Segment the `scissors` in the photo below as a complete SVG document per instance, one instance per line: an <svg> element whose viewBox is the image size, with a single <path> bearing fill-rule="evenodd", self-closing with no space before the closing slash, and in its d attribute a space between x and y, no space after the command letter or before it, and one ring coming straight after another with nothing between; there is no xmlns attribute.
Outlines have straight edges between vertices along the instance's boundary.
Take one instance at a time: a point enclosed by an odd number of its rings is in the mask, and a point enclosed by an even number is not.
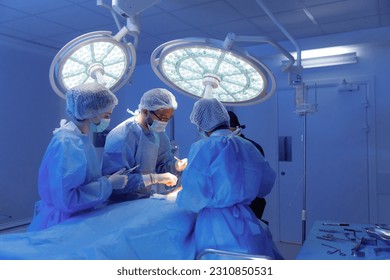
<svg viewBox="0 0 390 280"><path fill-rule="evenodd" d="M133 171L141 165L139 164L134 167L129 169L128 169L123 172L123 175L127 175L131 173L133 172L131 171Z"/></svg>

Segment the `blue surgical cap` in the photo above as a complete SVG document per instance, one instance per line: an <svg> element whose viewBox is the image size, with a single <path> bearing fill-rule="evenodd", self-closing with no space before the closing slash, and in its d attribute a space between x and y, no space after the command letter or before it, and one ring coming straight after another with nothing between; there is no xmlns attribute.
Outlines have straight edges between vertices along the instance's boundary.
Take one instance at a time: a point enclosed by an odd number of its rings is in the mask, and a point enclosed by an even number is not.
<svg viewBox="0 0 390 280"><path fill-rule="evenodd" d="M226 125L228 128L230 119L227 110L221 102L214 98L202 98L195 102L193 109L190 116L190 120L193 124L197 125L198 129L203 130L201 131L209 132L221 125Z"/></svg>
<svg viewBox="0 0 390 280"><path fill-rule="evenodd" d="M178 105L176 101L175 96L169 91L163 88L156 88L148 91L144 93L140 101L139 108L139 110L145 109L149 111L155 111L161 109L172 109L176 110Z"/></svg>
<svg viewBox="0 0 390 280"><path fill-rule="evenodd" d="M116 96L108 89L104 86L100 84L96 83L89 83L74 87L68 90L66 94L66 110L69 116L73 117L79 120L93 118L111 109L118 104L118 100Z"/></svg>

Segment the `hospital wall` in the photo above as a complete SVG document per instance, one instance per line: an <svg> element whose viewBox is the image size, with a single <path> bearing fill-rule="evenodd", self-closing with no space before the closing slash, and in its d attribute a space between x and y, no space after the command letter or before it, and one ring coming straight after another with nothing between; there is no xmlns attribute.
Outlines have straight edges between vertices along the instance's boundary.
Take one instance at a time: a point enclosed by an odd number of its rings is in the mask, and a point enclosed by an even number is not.
<svg viewBox="0 0 390 280"><path fill-rule="evenodd" d="M44 152L51 138L53 129L58 127L60 119L64 117L65 102L52 91L48 77L49 68L56 51L41 46L31 45L5 38L0 45L0 84L2 100L0 106L4 122L0 151L1 164L0 191L0 227L28 220L32 215L34 202L38 199L37 184L38 168ZM306 49L340 45L352 45L356 47L359 58L358 64L319 68L304 71L303 76L305 81L317 81L330 80L335 81L368 79L370 83L369 94L375 102L371 106L370 116L374 118L371 123L374 143L370 142L370 169L370 203L375 212L368 214L371 222L390 223L390 185L390 134L388 130L390 119L389 113L390 97L388 93L388 67L390 60L390 49L389 28L384 28L297 41L302 49ZM281 55L270 46L260 46L247 49L252 53L264 59L276 76L278 87L276 94L268 101L243 107L231 107L237 114L241 122L246 125L245 135L261 144L266 152L266 157L278 175L274 190L267 198L266 218L270 223L275 239L283 239L283 233L286 229L285 217L281 217L283 197L281 187L281 165L279 161L279 125L282 118L299 119L298 123L303 121L292 111L281 111L280 102L282 94L293 94L288 84L287 74L281 70ZM153 87L166 87L156 76L149 65L137 65L131 81L118 92L119 104L114 111L110 128L130 116L126 110L136 110L142 93ZM167 129L169 136L179 144L179 156L186 157L192 143L198 139L196 128L188 120L195 99L173 91L178 99L179 107L175 114L174 121ZM281 43L291 51L295 51L289 41ZM301 228L299 221L289 225L296 228ZM301 166L302 162L296 162L293 158L291 165ZM330 175L324 172L324 180ZM299 155L301 150L293 148ZM343 200L341 195L335 200ZM323 109L319 103L319 112ZM301 193L296 196L298 201ZM324 149L328 147L323 143Z"/></svg>
<svg viewBox="0 0 390 280"><path fill-rule="evenodd" d="M0 170L0 228L10 226L28 221L33 213L33 206L38 197L37 186L37 176L39 165L45 149L52 134L52 130L59 125L59 120L63 115L62 100L52 92L49 82L48 70L55 51L24 42L0 37L0 107L1 121Z"/></svg>
<svg viewBox="0 0 390 280"><path fill-rule="evenodd" d="M322 204L329 203L328 209L335 208L330 211L339 213L318 215L324 219L328 217L343 223L343 217L351 217L347 222L372 223L390 223L390 177L389 128L390 116L389 109L390 101L388 79L388 67L390 60L390 47L389 28L374 29L321 37L298 41L302 50L339 46L347 46L358 54L358 63L354 64L305 69L303 73L303 80L312 85L311 96L315 90L313 84L341 84L343 80L359 86L361 91L366 91L367 99L355 102L357 91L349 92L338 92L337 85L328 91L336 96L335 101L346 105L342 109L336 104L327 107L319 100L317 112L307 114L307 125L327 110L327 116L338 115L340 125L350 114L352 106L359 106L368 123L363 123L357 118L349 124L366 135L366 143L360 148L367 150L361 160L367 162L341 166L337 171L324 164L327 160L336 164L341 160L338 151L347 150L352 136L344 135L345 139L332 145L329 139L331 134L342 134L337 121L335 126L329 130L324 130L328 125L328 120L324 119L316 123L318 127L308 127L307 146L316 146L318 150L326 150L325 157L309 157L312 150L308 149L306 166L307 171L324 168L317 175L323 189L318 189L316 185L310 183L315 180L308 180L306 203L308 220L315 209L308 208L325 208ZM299 243L300 236L291 236L290 228L294 226L298 234L301 226L299 219L285 216L292 215L294 208L286 204L294 204L294 200L302 200L302 190L287 190L290 197L284 197L286 190L283 186L286 175L283 175L287 164L296 165L289 170L299 173L303 180L303 162L293 160L289 163L280 162L278 143L282 124L288 118L290 123L301 123L299 137L303 134L303 120L294 111L294 99L290 98L291 110L283 111L282 103L286 93L293 97L294 91L288 84L288 74L281 71L280 62L282 57L268 48L269 54L264 60L275 74L278 84L278 91L269 101L244 108L237 108L236 112L247 126L245 134L263 145L268 159L278 174L277 184L269 197L265 215L267 220L271 220L271 227L279 239ZM325 199L327 189L338 183L347 172L359 175L361 165L368 170L362 170L367 173L363 180L347 191L343 190L343 185L339 186L340 192L328 200ZM251 48L250 52L261 56L268 51L260 48ZM299 138L295 137L298 143L295 148L299 154L295 158L302 156L302 144ZM361 196L350 200L351 194L364 186ZM295 50L289 41L282 44L291 51ZM297 185L292 184L286 187L292 189L298 186L297 179ZM323 135L311 135L313 130ZM358 211L366 205L365 212ZM316 139L317 143L312 143L310 139ZM354 158L355 154L351 153L349 157ZM290 218L295 222L285 221ZM319 96L322 89L318 87ZM308 231L312 223L308 223ZM297 208L302 207L298 202ZM312 97L310 102L315 103Z"/></svg>

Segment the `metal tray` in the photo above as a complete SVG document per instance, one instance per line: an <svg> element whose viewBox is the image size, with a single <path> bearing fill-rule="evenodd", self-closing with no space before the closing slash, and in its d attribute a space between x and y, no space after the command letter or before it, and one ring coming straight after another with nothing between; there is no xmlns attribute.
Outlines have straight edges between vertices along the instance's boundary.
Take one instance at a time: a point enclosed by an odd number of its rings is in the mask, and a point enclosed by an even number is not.
<svg viewBox="0 0 390 280"><path fill-rule="evenodd" d="M390 245L390 229L386 229L377 227L373 228L366 228L366 232L372 237L374 237L385 242L386 244Z"/></svg>

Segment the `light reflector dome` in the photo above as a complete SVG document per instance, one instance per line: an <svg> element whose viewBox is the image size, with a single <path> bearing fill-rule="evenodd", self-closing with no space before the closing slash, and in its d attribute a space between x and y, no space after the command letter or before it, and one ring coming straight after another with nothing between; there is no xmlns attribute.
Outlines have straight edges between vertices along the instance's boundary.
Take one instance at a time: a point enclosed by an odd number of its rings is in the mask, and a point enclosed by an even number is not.
<svg viewBox="0 0 390 280"><path fill-rule="evenodd" d="M67 44L58 52L51 65L49 73L51 85L56 94L63 98L68 90L73 87L84 83L97 82L103 84L112 91L115 92L127 82L133 73L135 65L135 49L131 43L122 43L111 36L111 32L107 31L99 31L88 33L76 38Z"/></svg>
<svg viewBox="0 0 390 280"><path fill-rule="evenodd" d="M223 42L217 40L198 38L188 38L185 39L168 42L156 48L151 57L151 62L153 70L160 79L168 85L178 91L196 98L209 97L215 97L226 105L244 105L264 101L270 97L267 91L269 80L275 84L272 73L262 63L251 56L246 52L236 47L228 49L223 49Z"/></svg>

